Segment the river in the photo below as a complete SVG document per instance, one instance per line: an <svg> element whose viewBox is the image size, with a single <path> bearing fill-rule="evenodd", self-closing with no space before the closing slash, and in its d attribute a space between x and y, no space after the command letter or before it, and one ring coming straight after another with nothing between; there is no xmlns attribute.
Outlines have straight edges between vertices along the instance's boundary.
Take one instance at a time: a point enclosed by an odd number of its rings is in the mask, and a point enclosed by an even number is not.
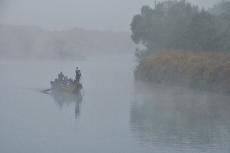
<svg viewBox="0 0 230 153"><path fill-rule="evenodd" d="M113 54L88 57L83 60L58 61L54 60L47 61L29 60L24 61L20 60L0 60L0 153L77 153L150 153L154 152L161 153L188 153L192 152L213 153L220 152L229 153L230 149L230 103L229 96L206 93L195 92L183 89L164 89L160 87L155 88L141 87L135 83L133 73L136 62L134 55L128 54L118 55ZM60 71L69 76L74 77L74 71L76 66L80 67L82 74L82 80L83 88L82 93L83 97L82 101L65 101L65 99L58 99L38 92L49 87L49 81L53 80Z"/></svg>

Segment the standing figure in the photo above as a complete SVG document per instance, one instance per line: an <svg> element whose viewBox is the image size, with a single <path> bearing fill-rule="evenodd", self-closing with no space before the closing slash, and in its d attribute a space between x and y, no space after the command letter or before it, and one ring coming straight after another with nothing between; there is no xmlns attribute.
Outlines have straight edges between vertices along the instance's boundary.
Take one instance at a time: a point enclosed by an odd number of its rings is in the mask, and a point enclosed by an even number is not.
<svg viewBox="0 0 230 153"><path fill-rule="evenodd" d="M76 72L75 81L78 82L79 82L81 77L81 73L78 67L76 67L75 74Z"/></svg>

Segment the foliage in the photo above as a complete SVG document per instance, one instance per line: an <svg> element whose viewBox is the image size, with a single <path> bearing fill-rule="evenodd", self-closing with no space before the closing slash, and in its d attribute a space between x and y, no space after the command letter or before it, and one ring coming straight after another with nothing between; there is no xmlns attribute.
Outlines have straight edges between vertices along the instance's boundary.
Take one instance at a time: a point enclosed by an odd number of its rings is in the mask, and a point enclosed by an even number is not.
<svg viewBox="0 0 230 153"><path fill-rule="evenodd" d="M192 17L190 25L188 25L187 30L185 36L186 34L187 45L187 49L191 49L197 51L214 51L219 50L218 46L219 38L218 40L217 25L215 19L215 17L211 15L207 12L203 10L204 11L202 11L193 17Z"/></svg>
<svg viewBox="0 0 230 153"><path fill-rule="evenodd" d="M230 54L222 53L209 53L201 52L203 53L186 52L188 53L182 52L173 52L169 52L161 53L158 55L152 55L147 57L141 61L137 68L135 73L136 79L158 83L163 83L169 85L186 85L193 88L200 89L218 91L230 92Z"/></svg>
<svg viewBox="0 0 230 153"><path fill-rule="evenodd" d="M230 43L229 45L230 37L230 2L222 2L216 5L210 10L199 9L198 7L193 5L189 3L184 0L178 1L167 1L158 3L154 8L147 6L142 6L141 13L135 16L134 17L131 24L132 36L133 41L138 44L142 44L146 47L147 51L151 52L163 49L172 50L179 50L202 51L230 51Z"/></svg>
<svg viewBox="0 0 230 153"><path fill-rule="evenodd" d="M220 48L224 51L229 51L230 49L230 42L229 44L230 38L230 2L222 2L217 4L216 4L213 8L209 10L210 13L216 16L217 16L217 26L219 27L218 30L219 44Z"/></svg>

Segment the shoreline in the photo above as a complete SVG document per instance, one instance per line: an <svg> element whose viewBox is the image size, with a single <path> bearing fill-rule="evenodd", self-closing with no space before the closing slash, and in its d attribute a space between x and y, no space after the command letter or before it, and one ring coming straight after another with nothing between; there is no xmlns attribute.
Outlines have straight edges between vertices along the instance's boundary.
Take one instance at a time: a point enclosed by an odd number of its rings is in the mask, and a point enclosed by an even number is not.
<svg viewBox="0 0 230 153"><path fill-rule="evenodd" d="M147 82L148 83L161 84L169 86L177 86L188 87L193 89L197 89L207 91L212 91L219 92L230 93L230 54L224 53L212 53L208 52L197 53L191 52L187 53L181 52L165 52L158 54L152 54L149 56L140 60L139 64L136 68L135 73L135 79L139 81Z"/></svg>

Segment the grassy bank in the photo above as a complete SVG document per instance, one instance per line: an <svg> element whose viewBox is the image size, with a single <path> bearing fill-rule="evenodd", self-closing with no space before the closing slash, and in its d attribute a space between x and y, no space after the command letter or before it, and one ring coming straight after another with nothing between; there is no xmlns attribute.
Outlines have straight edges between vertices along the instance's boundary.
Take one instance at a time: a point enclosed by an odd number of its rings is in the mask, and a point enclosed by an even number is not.
<svg viewBox="0 0 230 153"><path fill-rule="evenodd" d="M153 54L141 60L135 71L135 76L137 80L145 81L155 83L165 84L166 85L187 86L191 88L221 92L230 92L230 54L222 53L185 53L179 52L169 53L165 52L157 55Z"/></svg>

